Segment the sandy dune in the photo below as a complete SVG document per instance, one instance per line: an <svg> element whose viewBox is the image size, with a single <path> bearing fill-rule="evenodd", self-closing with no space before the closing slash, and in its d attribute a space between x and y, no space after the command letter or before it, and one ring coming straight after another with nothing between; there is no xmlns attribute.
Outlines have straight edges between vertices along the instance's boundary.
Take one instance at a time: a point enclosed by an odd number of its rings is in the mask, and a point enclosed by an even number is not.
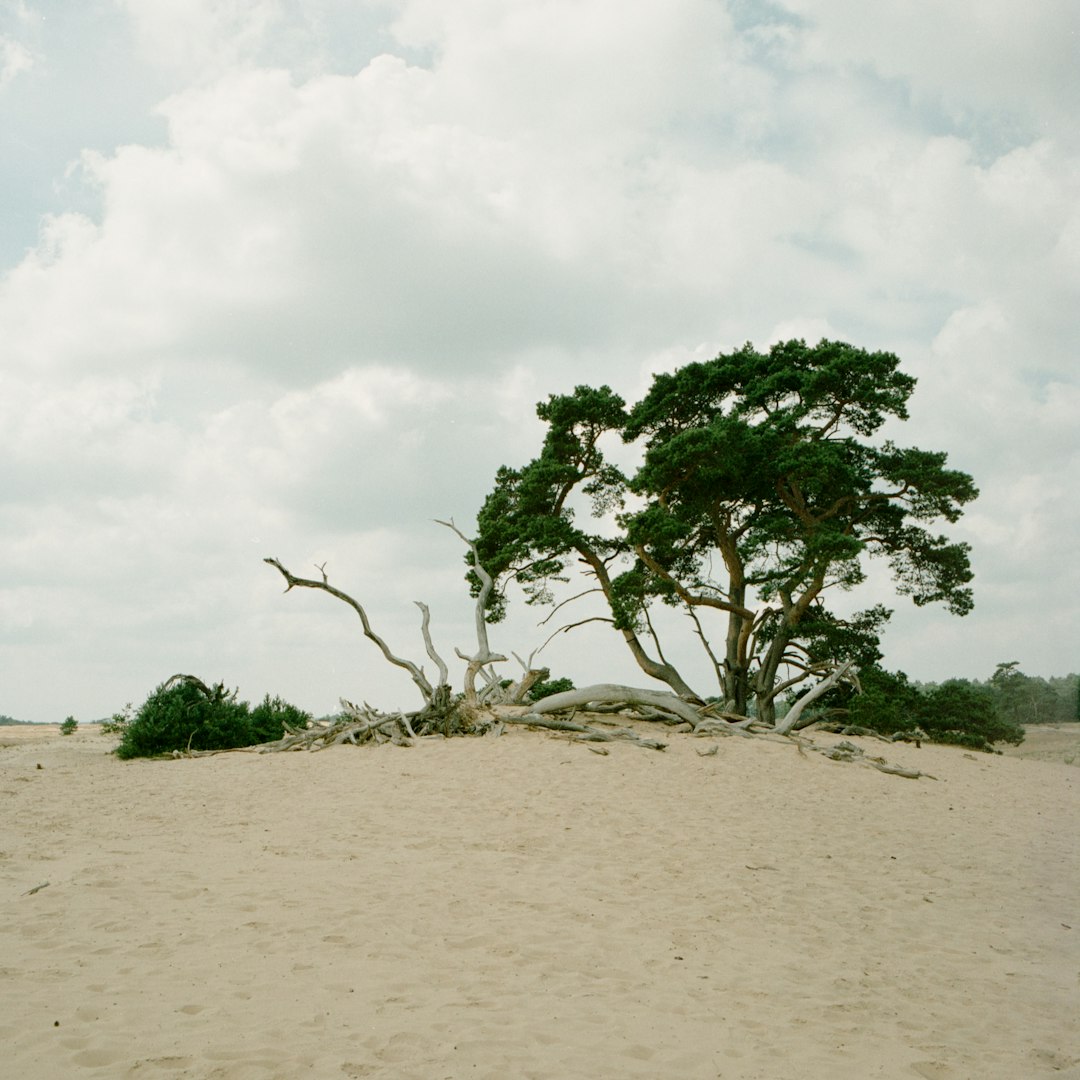
<svg viewBox="0 0 1080 1080"><path fill-rule="evenodd" d="M234 754L191 760L121 763L106 753L114 741L90 728L66 739L52 733L1 739L0 789L4 810L0 857L0 1074L22 1080L195 1078L220 1080L690 1078L737 1080L1012 1080L1080 1078L1080 768L932 747L888 747L885 756L938 777L912 781L759 741L722 740L715 756L698 756L714 742L675 735L664 754L616 744L605 757L556 737L516 729L500 738L269 756Z"/></svg>

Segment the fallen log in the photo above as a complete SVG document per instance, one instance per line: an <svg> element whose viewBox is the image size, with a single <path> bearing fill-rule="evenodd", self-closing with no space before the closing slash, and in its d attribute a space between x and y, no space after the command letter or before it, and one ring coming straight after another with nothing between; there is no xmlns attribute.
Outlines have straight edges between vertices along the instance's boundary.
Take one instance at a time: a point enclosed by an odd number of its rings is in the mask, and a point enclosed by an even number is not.
<svg viewBox="0 0 1080 1080"><path fill-rule="evenodd" d="M532 709L534 714L546 714L587 707L591 704L618 704L647 706L672 715L697 727L703 717L699 708L670 692L658 691L615 684L598 684L549 695L534 703Z"/></svg>

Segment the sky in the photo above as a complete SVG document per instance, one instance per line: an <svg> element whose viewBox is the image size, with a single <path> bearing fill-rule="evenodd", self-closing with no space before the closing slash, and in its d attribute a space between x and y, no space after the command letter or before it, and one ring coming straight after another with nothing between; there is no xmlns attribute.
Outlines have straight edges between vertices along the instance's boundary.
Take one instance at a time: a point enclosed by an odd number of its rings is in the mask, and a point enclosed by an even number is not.
<svg viewBox="0 0 1080 1080"><path fill-rule="evenodd" d="M827 337L896 353L919 382L897 442L947 452L949 465L972 474L982 494L948 535L972 544L976 609L965 618L911 605L877 575L845 604L885 602L897 612L883 639L885 666L923 681L989 677L999 661L1048 678L1079 669L1080 250L1080 9L1073 0L881 0L185 0L0 0L0 713L35 722L105 717L179 671L237 687L247 701L278 693L319 715L345 697L391 708L420 705L407 676L383 662L349 609L324 593L283 588L266 555L309 577L323 564L332 583L358 598L395 652L425 664L416 599L430 605L434 642L445 657L476 648L461 542L438 518L470 531L498 466L526 464L543 438L534 403L582 384L608 384L633 402L658 373L753 342ZM647 682L609 630L593 624L550 642L536 659L578 682ZM492 648L527 657L558 625L514 600L510 621L492 630Z"/></svg>

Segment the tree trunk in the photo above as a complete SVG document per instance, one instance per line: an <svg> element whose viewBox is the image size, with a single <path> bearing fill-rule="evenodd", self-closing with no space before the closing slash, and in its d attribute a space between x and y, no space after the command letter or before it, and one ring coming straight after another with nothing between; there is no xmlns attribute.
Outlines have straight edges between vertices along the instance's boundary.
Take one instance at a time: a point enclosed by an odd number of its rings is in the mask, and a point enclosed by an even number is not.
<svg viewBox="0 0 1080 1080"><path fill-rule="evenodd" d="M839 682L853 666L853 661L849 660L836 669L800 698L784 718L774 726L778 734L785 735L795 729L805 708Z"/></svg>
<svg viewBox="0 0 1080 1080"><path fill-rule="evenodd" d="M703 704L703 699L692 690L675 667L665 662L654 660L646 651L636 633L631 628L621 628L620 631L631 653L638 665L645 674L669 685L674 692L686 701ZM612 602L612 584L603 561L593 550L581 544L576 549L595 575L614 616L615 608Z"/></svg>

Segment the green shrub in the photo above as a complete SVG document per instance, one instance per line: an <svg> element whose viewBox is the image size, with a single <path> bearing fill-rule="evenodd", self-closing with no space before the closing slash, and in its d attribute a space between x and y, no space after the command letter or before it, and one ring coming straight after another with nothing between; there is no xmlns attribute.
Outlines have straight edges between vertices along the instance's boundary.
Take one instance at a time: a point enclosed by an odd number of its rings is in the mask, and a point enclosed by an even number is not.
<svg viewBox="0 0 1080 1080"><path fill-rule="evenodd" d="M60 726L60 734L66 736L74 734L78 728L78 723L73 716L68 716Z"/></svg>
<svg viewBox="0 0 1080 1080"><path fill-rule="evenodd" d="M113 724L123 737L115 753L122 758L146 757L190 750L220 750L254 745L282 738L286 725L305 728L312 717L308 714L277 697L266 696L261 704L252 709L247 702L237 701L237 691L228 692L222 682L209 687L193 676L182 675L173 677L156 688L131 718L129 708L113 717Z"/></svg>
<svg viewBox="0 0 1080 1080"><path fill-rule="evenodd" d="M861 693L853 693L847 687L847 722L884 735L913 731L919 726L922 697L903 672L892 673L876 666L860 673Z"/></svg>
<svg viewBox="0 0 1080 1080"><path fill-rule="evenodd" d="M270 742L282 738L288 729L306 729L312 720L312 714L306 712L276 696L272 698L267 693L262 703L251 709L251 724L256 743Z"/></svg>
<svg viewBox="0 0 1080 1080"><path fill-rule="evenodd" d="M981 750L991 750L996 742L1020 743L1024 736L1023 728L999 709L990 686L954 678L938 686L922 688L912 684L903 672L890 672L878 667L871 667L859 673L862 692L858 694L849 686L839 687L825 699L844 719L846 723L885 735L913 733L921 729L929 741L954 744Z"/></svg>
<svg viewBox="0 0 1080 1080"><path fill-rule="evenodd" d="M964 680L948 680L921 696L920 724L933 741L959 745L990 751L994 742L1005 742L1017 745L1024 740L1024 730L1019 724L998 712L993 695L987 687Z"/></svg>
<svg viewBox="0 0 1080 1080"><path fill-rule="evenodd" d="M235 692L227 694L221 682L210 689L193 677L174 677L157 687L140 707L134 718L125 727L116 753L120 758L146 757L178 751L222 749L253 744L249 709L246 703L237 702Z"/></svg>
<svg viewBox="0 0 1080 1080"><path fill-rule="evenodd" d="M553 694L567 691L575 688L572 680L566 677L538 682L531 687L526 696L530 702L535 702Z"/></svg>

